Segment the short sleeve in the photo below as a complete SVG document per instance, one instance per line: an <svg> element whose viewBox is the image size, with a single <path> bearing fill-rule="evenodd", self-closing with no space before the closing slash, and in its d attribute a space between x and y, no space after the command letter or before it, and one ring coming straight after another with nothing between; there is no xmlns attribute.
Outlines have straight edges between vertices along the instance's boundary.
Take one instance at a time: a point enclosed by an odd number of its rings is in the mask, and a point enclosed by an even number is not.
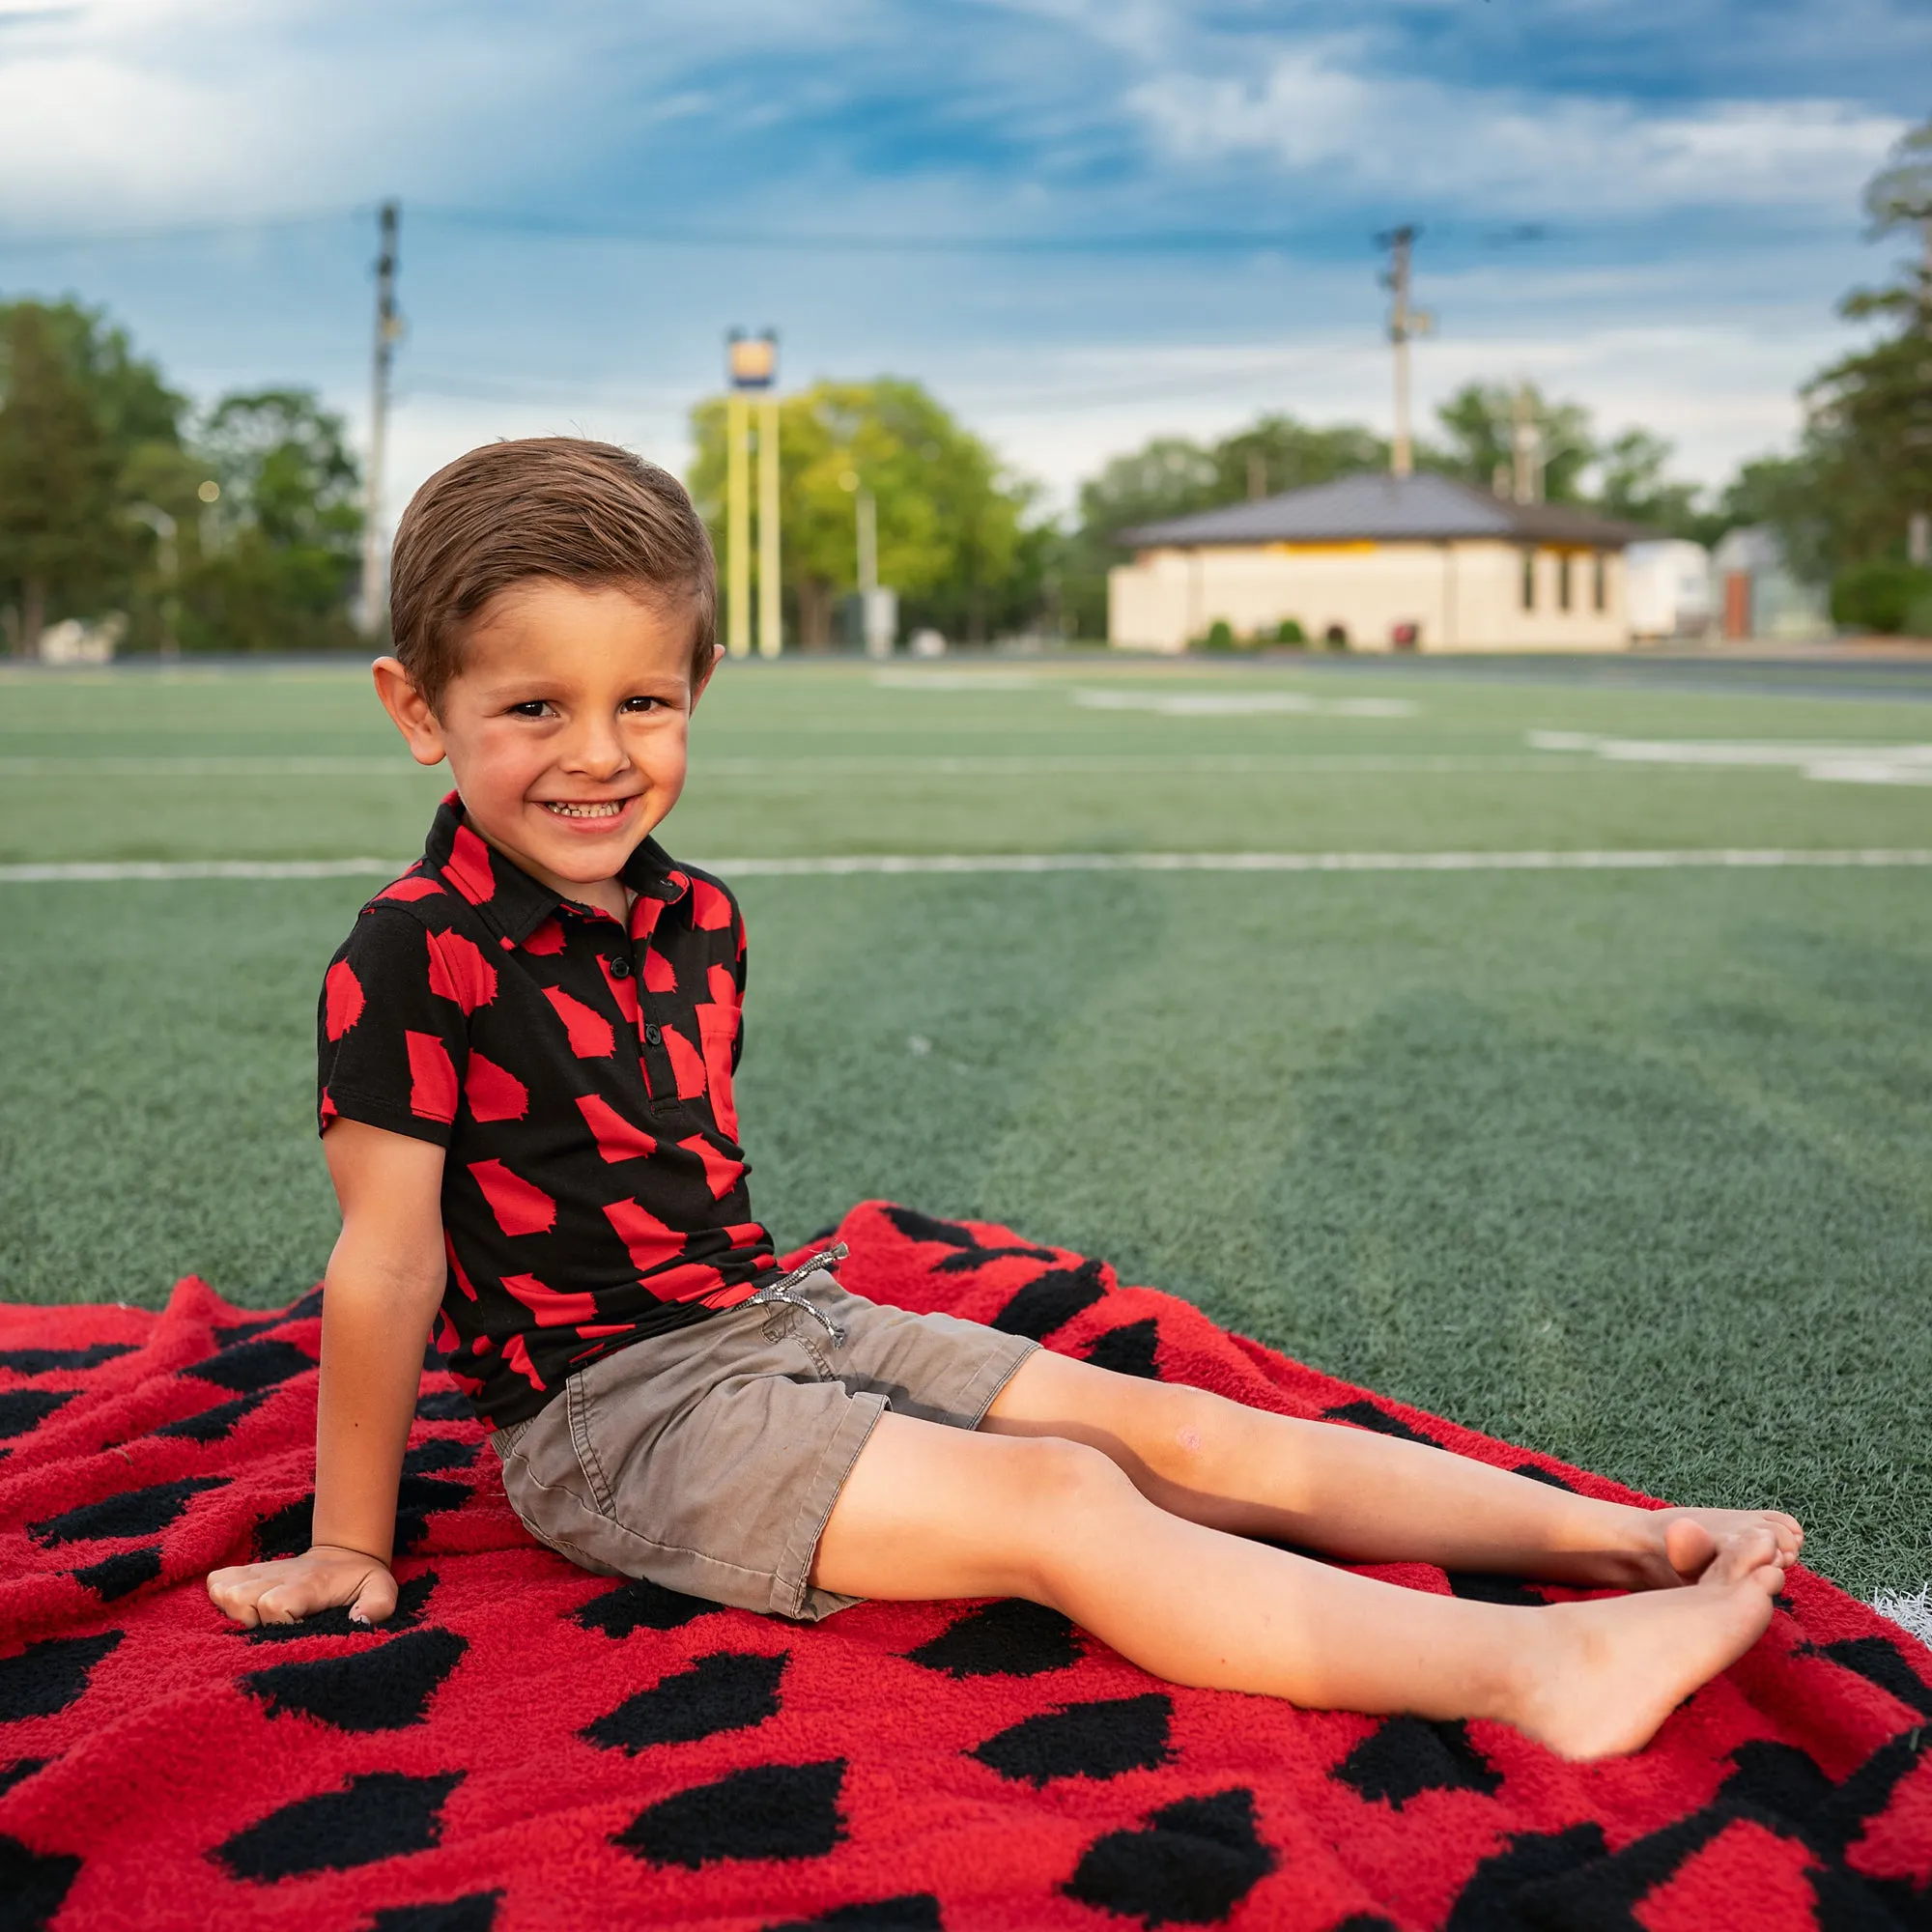
<svg viewBox="0 0 1932 1932"><path fill-rule="evenodd" d="M464 1009L433 986L432 937L418 920L405 911L378 906L365 911L326 973L318 1012L318 1124L324 1131L334 1119L348 1119L448 1147L469 1053Z"/></svg>

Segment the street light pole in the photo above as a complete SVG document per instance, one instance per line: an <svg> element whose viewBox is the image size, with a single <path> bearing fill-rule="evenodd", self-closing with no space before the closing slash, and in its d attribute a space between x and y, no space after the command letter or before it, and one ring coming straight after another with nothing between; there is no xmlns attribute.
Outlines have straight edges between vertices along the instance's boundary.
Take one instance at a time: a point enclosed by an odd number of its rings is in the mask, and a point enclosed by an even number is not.
<svg viewBox="0 0 1932 1932"><path fill-rule="evenodd" d="M752 646L750 599L749 403L743 392L734 388L727 397L726 410L726 579L727 650L733 658L748 655Z"/></svg>
<svg viewBox="0 0 1932 1932"><path fill-rule="evenodd" d="M157 564L164 588L160 602L161 629L158 655L165 661L179 660L177 582L178 576L177 520L166 511L151 503L141 502L130 506L129 514L154 531L157 541Z"/></svg>
<svg viewBox="0 0 1932 1932"><path fill-rule="evenodd" d="M766 659L779 657L782 646L781 630L780 411L777 396L767 393L760 401L758 428L758 604L757 650Z"/></svg>
<svg viewBox="0 0 1932 1932"><path fill-rule="evenodd" d="M779 439L777 399L769 394L776 381L777 334L770 328L755 336L735 328L726 336L726 368L729 386L726 399L726 644L730 656L749 656L753 646L751 589L751 393L764 391L759 435L759 554L760 599L758 646L762 656L776 656L780 648Z"/></svg>
<svg viewBox="0 0 1932 1932"><path fill-rule="evenodd" d="M363 630L374 639L383 628L387 607L383 526L383 490L393 351L403 329L395 299L399 213L398 203L386 200L381 207L371 398L371 423L362 540L360 597Z"/></svg>

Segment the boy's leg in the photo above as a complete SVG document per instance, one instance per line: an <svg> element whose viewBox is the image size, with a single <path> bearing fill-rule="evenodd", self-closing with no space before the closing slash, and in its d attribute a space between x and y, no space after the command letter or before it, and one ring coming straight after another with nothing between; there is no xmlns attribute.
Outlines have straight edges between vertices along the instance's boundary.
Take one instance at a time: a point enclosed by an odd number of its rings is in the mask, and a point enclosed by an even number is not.
<svg viewBox="0 0 1932 1932"><path fill-rule="evenodd" d="M1729 1663L1763 1631L1782 1577L1768 1531L1755 1552L1726 1551L1696 1589L1536 1609L1498 1606L1399 1589L1185 1520L1151 1504L1106 1455L1061 1437L1019 1438L956 1430L886 1413L861 1452L819 1542L812 1581L838 1593L896 1600L1017 1595L1057 1607L1150 1671L1178 1683L1282 1695L1307 1706L1510 1720L1570 1756L1591 1756L1639 1747L1681 1697Z"/></svg>
<svg viewBox="0 0 1932 1932"><path fill-rule="evenodd" d="M1448 1452L1336 1424L1283 1417L1188 1387L1152 1382L1041 1350L1028 1357L992 1405L980 1429L992 1434L1070 1438L1103 1451L1161 1509L1218 1529L1271 1537L1360 1562L1404 1560L1629 1588L1687 1582L1734 1543L1754 1548L1768 1531L1785 1562L1795 1560L1804 1538L1797 1521L1778 1512L1680 1510L1657 1512L1584 1498Z"/></svg>

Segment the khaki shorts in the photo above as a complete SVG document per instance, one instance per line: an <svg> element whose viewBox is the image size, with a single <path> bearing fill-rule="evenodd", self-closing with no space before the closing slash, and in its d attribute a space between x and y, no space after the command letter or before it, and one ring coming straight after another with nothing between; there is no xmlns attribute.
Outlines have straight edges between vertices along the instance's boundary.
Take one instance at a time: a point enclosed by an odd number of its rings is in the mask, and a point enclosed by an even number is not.
<svg viewBox="0 0 1932 1932"><path fill-rule="evenodd" d="M915 1314L852 1295L821 1272L802 1292L846 1333L841 1346L805 1310L784 1302L748 1303L630 1346L579 1370L540 1413L494 1434L508 1499L533 1537L588 1571L636 1577L722 1604L813 1621L860 1600L813 1587L809 1579L817 1543L846 1477L883 1410L970 1431L1037 1343L951 1316Z"/></svg>

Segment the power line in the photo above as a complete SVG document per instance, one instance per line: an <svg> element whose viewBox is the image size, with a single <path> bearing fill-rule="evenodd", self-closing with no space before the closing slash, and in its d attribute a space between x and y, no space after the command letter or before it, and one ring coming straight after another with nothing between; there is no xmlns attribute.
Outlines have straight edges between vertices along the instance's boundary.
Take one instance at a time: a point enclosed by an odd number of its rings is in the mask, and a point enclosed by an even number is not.
<svg viewBox="0 0 1932 1932"><path fill-rule="evenodd" d="M1292 246L1296 239L1291 232L1196 229L1050 236L1008 235L954 236L848 231L813 233L791 230L579 223L524 211L412 206L412 221L556 241L690 249L917 255L1068 255L1197 254L1264 252ZM13 255L224 240L284 232L362 217L367 209L344 209L134 229L0 236L0 254Z"/></svg>
<svg viewBox="0 0 1932 1932"><path fill-rule="evenodd" d="M639 387L607 384L596 378L573 379L525 376L513 379L418 370L412 372L399 399L420 394L473 400L566 405L590 401L606 407L685 410L696 392L691 384ZM1281 369L1259 365L1107 385L1073 388L1048 384L1010 388L963 382L948 386L977 409L1064 409L1188 398L1199 394L1243 389L1279 380Z"/></svg>
<svg viewBox="0 0 1932 1932"><path fill-rule="evenodd" d="M242 218L219 222L202 222L119 230L79 230L63 233L0 234L0 255L80 251L97 247L109 248L204 241L222 241L294 231L301 228L349 223L368 211L338 208L327 210Z"/></svg>

